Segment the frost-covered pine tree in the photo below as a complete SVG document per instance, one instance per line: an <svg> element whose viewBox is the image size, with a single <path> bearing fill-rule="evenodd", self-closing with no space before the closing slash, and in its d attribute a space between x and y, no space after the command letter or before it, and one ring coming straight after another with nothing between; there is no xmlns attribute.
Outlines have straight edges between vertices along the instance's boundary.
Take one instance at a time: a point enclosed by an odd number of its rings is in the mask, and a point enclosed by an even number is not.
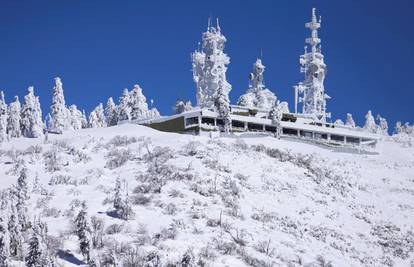
<svg viewBox="0 0 414 267"><path fill-rule="evenodd" d="M130 93L130 98L131 116L131 120L139 120L145 118L146 114L148 110L148 105L146 101L146 97L144 96L142 92L142 88L138 85L136 84Z"/></svg>
<svg viewBox="0 0 414 267"><path fill-rule="evenodd" d="M9 237L7 229L7 227L4 220L6 218L0 218L0 266L4 267L8 267L9 265L9 260L8 260L10 255L9 254Z"/></svg>
<svg viewBox="0 0 414 267"><path fill-rule="evenodd" d="M265 88L264 82L264 78L263 74L265 70L265 66L262 63L261 59L257 59L253 66L253 72L249 76L250 83L246 93L240 97L238 101L238 105L250 107L255 108L260 108L269 110L272 109L277 99L277 98L269 89Z"/></svg>
<svg viewBox="0 0 414 267"><path fill-rule="evenodd" d="M28 89L28 93L24 99L24 103L21 110L21 131L23 136L31 138L35 138L43 136L43 128L42 113L39 100L34 94L34 87L30 86Z"/></svg>
<svg viewBox="0 0 414 267"><path fill-rule="evenodd" d="M196 51L192 54L193 78L196 84L197 90L197 105L202 108L214 109L219 89L221 90L221 94L228 95L231 90L231 85L227 82L226 77L227 66L230 62L230 58L224 53L224 47L226 40L225 36L221 32L218 20L217 21L216 27L211 26L210 19L209 21L207 31L202 34L202 51Z"/></svg>
<svg viewBox="0 0 414 267"><path fill-rule="evenodd" d="M369 110L366 115L365 118L364 130L371 133L376 133L377 129L377 127L373 116L371 112L371 110Z"/></svg>
<svg viewBox="0 0 414 267"><path fill-rule="evenodd" d="M83 115L81 111L77 109L77 106L75 105L71 105L69 108L69 114L71 128L74 130L78 130L83 128L83 124L82 119L83 121Z"/></svg>
<svg viewBox="0 0 414 267"><path fill-rule="evenodd" d="M27 217L27 200L29 199L28 188L28 184L27 180L28 180L26 167L23 167L20 172L20 174L17 181L16 189L16 209L18 217L18 220L22 230L25 230L27 226L28 221Z"/></svg>
<svg viewBox="0 0 414 267"><path fill-rule="evenodd" d="M289 109L288 102L283 101L279 103L279 106L283 114L284 113L290 113Z"/></svg>
<svg viewBox="0 0 414 267"><path fill-rule="evenodd" d="M347 112L347 116L345 125L350 126L348 127L355 128L356 126L356 125L353 119L352 114L348 113Z"/></svg>
<svg viewBox="0 0 414 267"><path fill-rule="evenodd" d="M43 267L43 257L39 239L36 232L34 231L29 241L28 255L26 256L25 261L27 267Z"/></svg>
<svg viewBox="0 0 414 267"><path fill-rule="evenodd" d="M100 103L91 113L89 117L89 121L91 129L92 128L97 128L106 127L106 120L102 103Z"/></svg>
<svg viewBox="0 0 414 267"><path fill-rule="evenodd" d="M117 211L119 218L123 219L124 220L128 220L132 219L135 215L134 210L133 212L132 206L129 199L129 195L127 191L125 197L125 198L122 202L120 207L119 207Z"/></svg>
<svg viewBox="0 0 414 267"><path fill-rule="evenodd" d="M5 101L4 95L3 91L0 91L0 143L6 140L7 140L7 117L8 119L7 105Z"/></svg>
<svg viewBox="0 0 414 267"><path fill-rule="evenodd" d="M402 125L401 121L397 121L395 127L395 133L398 134L402 133L403 131Z"/></svg>
<svg viewBox="0 0 414 267"><path fill-rule="evenodd" d="M129 121L131 118L130 96L130 95L127 88L125 88L122 95L119 99L119 104L117 110L118 117L118 121Z"/></svg>
<svg viewBox="0 0 414 267"><path fill-rule="evenodd" d="M115 185L113 205L114 209L117 210L122 206L121 186L121 181L119 177L116 180Z"/></svg>
<svg viewBox="0 0 414 267"><path fill-rule="evenodd" d="M344 123L341 119L337 119L334 123L336 125L340 125L340 126L344 125Z"/></svg>
<svg viewBox="0 0 414 267"><path fill-rule="evenodd" d="M18 218L16 210L14 206L14 203L12 201L10 210L11 210L9 217L8 225L8 229L10 241L9 246L10 255L18 259L22 259L23 255L23 237L21 233L21 227L19 221L18 223Z"/></svg>
<svg viewBox="0 0 414 267"><path fill-rule="evenodd" d="M9 105L8 112L7 130L8 136L13 138L16 137L20 137L21 135L21 130L20 126L21 116L20 117L21 111L21 107L18 96L15 96L15 100Z"/></svg>
<svg viewBox="0 0 414 267"><path fill-rule="evenodd" d="M117 108L114 102L112 97L109 97L105 109L105 113L107 124L108 126L112 126L117 125L118 121Z"/></svg>
<svg viewBox="0 0 414 267"><path fill-rule="evenodd" d="M273 106L269 114L269 118L271 119L272 123L276 128L276 137L279 138L280 138L282 129L281 124L282 119L283 115L283 111L282 109L283 107L281 106L279 101L276 101Z"/></svg>
<svg viewBox="0 0 414 267"><path fill-rule="evenodd" d="M219 116L223 121L224 127L224 132L228 133L229 132L231 127L230 106L230 102L226 90L222 85L222 83L219 83L218 91L217 92L215 102L215 107L217 112Z"/></svg>
<svg viewBox="0 0 414 267"><path fill-rule="evenodd" d="M378 122L378 126L376 127L378 127L377 132L383 135L389 136L388 135L388 125L387 120L379 115L377 117Z"/></svg>
<svg viewBox="0 0 414 267"><path fill-rule="evenodd" d="M89 127L89 123L87 119L86 114L84 110L82 110L82 116L81 121L82 129L87 128Z"/></svg>
<svg viewBox="0 0 414 267"><path fill-rule="evenodd" d="M61 133L69 128L70 128L69 115L68 109L66 108L63 89L63 85L60 78L56 76L55 81L55 85L53 91L52 103L51 107L50 116L51 121L48 121L48 130L57 133Z"/></svg>
<svg viewBox="0 0 414 267"><path fill-rule="evenodd" d="M82 207L77 216L75 220L76 233L78 237L79 241L79 245L81 252L85 259L86 259L88 263L90 259L90 250L91 242L90 233L91 231L87 216L87 207L85 202L82 202Z"/></svg>
<svg viewBox="0 0 414 267"><path fill-rule="evenodd" d="M189 111L193 109L191 101L189 101L189 100L185 102L181 100L177 100L175 105L174 108L174 113L176 114L180 114L184 112Z"/></svg>

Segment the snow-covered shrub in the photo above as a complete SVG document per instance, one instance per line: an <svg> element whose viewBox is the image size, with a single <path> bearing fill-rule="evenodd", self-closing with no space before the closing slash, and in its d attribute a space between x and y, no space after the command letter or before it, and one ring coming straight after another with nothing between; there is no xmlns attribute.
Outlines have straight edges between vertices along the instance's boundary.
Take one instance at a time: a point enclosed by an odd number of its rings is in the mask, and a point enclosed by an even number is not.
<svg viewBox="0 0 414 267"><path fill-rule="evenodd" d="M106 234L111 235L119 233L121 233L125 226L122 224L112 224L107 227L106 226L105 232Z"/></svg>
<svg viewBox="0 0 414 267"><path fill-rule="evenodd" d="M59 151L54 147L54 148L50 150L43 153L43 156L46 170L49 172L53 172L61 170L63 164L62 163L62 158Z"/></svg>
<svg viewBox="0 0 414 267"><path fill-rule="evenodd" d="M189 267L196 266L196 259L192 248L188 248L182 256L180 261L179 266L185 267Z"/></svg>
<svg viewBox="0 0 414 267"><path fill-rule="evenodd" d="M149 205L149 204L151 201L151 197L143 194L136 194L131 196L131 202L133 205L137 205L144 206Z"/></svg>
<svg viewBox="0 0 414 267"><path fill-rule="evenodd" d="M271 222L278 216L272 212L266 212L262 209L257 209L252 213L251 218L253 219L261 222L264 224Z"/></svg>
<svg viewBox="0 0 414 267"><path fill-rule="evenodd" d="M196 156L199 152L200 154L200 147L202 146L201 142L197 141L191 141L184 145L182 149L182 154L185 156Z"/></svg>
<svg viewBox="0 0 414 267"><path fill-rule="evenodd" d="M377 242L381 247L385 253L389 253L398 258L407 259L414 250L414 232L410 231L404 232L397 226L393 224L389 223L381 223L373 226L371 230L371 235L377 237Z"/></svg>
<svg viewBox="0 0 414 267"><path fill-rule="evenodd" d="M236 253L237 247L235 243L231 241L228 241L221 237L216 238L216 237L212 239L215 249L219 252L224 255L232 255Z"/></svg>
<svg viewBox="0 0 414 267"><path fill-rule="evenodd" d="M151 238L149 234L145 225L143 224L139 224L137 231L136 236L134 241L140 246L146 245L151 243Z"/></svg>
<svg viewBox="0 0 414 267"><path fill-rule="evenodd" d="M76 186L78 183L77 179L72 177L68 175L58 174L60 175L55 175L51 177L48 183L48 184L52 186L57 185L72 185Z"/></svg>
<svg viewBox="0 0 414 267"><path fill-rule="evenodd" d="M199 258L202 258L203 260L214 261L217 257L215 251L210 242L208 242L206 246L202 247L199 252ZM204 264L203 266L205 266Z"/></svg>
<svg viewBox="0 0 414 267"><path fill-rule="evenodd" d="M235 142L234 141L234 146L236 150L240 150L244 151L248 149L249 147L246 143L242 138L237 138Z"/></svg>
<svg viewBox="0 0 414 267"><path fill-rule="evenodd" d="M51 217L58 218L60 216L61 212L62 211L54 207L48 208L47 207L42 210L41 215L45 217Z"/></svg>
<svg viewBox="0 0 414 267"><path fill-rule="evenodd" d="M271 239L269 239L265 241L259 241L255 246L256 250L262 253L263 253L268 256L271 257L275 254L275 249L271 244Z"/></svg>
<svg viewBox="0 0 414 267"><path fill-rule="evenodd" d="M184 198L184 195L180 190L176 189L171 189L168 193L169 196L173 198Z"/></svg>
<svg viewBox="0 0 414 267"><path fill-rule="evenodd" d="M177 208L175 204L174 203L170 203L166 205L165 205L164 209L164 213L170 215L175 215L177 211Z"/></svg>
<svg viewBox="0 0 414 267"><path fill-rule="evenodd" d="M107 161L105 165L106 168L113 169L120 167L125 164L132 158L132 154L130 150L131 149L121 148L113 148L113 149L109 151L106 155Z"/></svg>
<svg viewBox="0 0 414 267"><path fill-rule="evenodd" d="M135 137L129 137L125 135L121 136L122 135L117 135L108 141L106 146L109 147L111 146L116 147L123 146L127 146L134 143L138 142L138 139Z"/></svg>
<svg viewBox="0 0 414 267"><path fill-rule="evenodd" d="M177 227L173 224L172 223L169 227L165 228L163 228L159 234L159 237L163 240L171 239L175 239L178 233ZM157 237L157 234L156 235Z"/></svg>
<svg viewBox="0 0 414 267"><path fill-rule="evenodd" d="M243 248L244 249L240 249L237 251L238 253L241 257L244 262L249 266L258 267L258 266L263 267L272 267L276 265L273 262L269 261L262 260L255 257L251 254L245 249Z"/></svg>
<svg viewBox="0 0 414 267"><path fill-rule="evenodd" d="M103 243L104 227L105 223L104 220L95 216L92 216L91 219L91 234L92 246L99 249L103 247Z"/></svg>
<svg viewBox="0 0 414 267"><path fill-rule="evenodd" d="M167 147L163 147L157 146L150 152L146 154L145 158L147 162L151 162L159 165L166 162L170 159L172 159L174 155L174 151L171 148Z"/></svg>
<svg viewBox="0 0 414 267"><path fill-rule="evenodd" d="M133 193L137 194L156 193L160 193L161 191L161 187L162 187L160 183L151 182L149 183L142 183L135 187L133 191Z"/></svg>

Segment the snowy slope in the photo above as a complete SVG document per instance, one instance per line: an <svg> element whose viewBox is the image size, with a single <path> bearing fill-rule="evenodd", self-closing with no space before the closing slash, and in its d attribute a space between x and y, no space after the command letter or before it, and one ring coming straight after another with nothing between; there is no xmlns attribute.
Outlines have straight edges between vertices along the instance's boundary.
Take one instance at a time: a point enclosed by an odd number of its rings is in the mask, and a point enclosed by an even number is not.
<svg viewBox="0 0 414 267"><path fill-rule="evenodd" d="M120 265L126 266L134 252L139 266L149 262L153 265L189 266L185 262L209 266L331 266L414 266L414 148L405 148L391 141L380 141L375 153L342 152L310 144L265 137L210 139L206 137L163 133L139 125L125 124L119 126L97 129L88 129L48 136L48 140L19 138L3 144L1 148L0 189L4 189L16 183L18 159L24 159L29 171L31 195L28 209L32 217L37 216L48 223L50 235L56 239L57 260L65 266L83 265L83 258L78 249L78 241L72 230L72 221L79 210L81 201L87 201L88 215L104 219L103 247L94 249L95 258L101 259L112 249ZM112 199L117 176L121 178L124 194L128 192L135 214L134 219L126 221L113 216ZM50 161L51 155L56 156L56 161Z"/></svg>

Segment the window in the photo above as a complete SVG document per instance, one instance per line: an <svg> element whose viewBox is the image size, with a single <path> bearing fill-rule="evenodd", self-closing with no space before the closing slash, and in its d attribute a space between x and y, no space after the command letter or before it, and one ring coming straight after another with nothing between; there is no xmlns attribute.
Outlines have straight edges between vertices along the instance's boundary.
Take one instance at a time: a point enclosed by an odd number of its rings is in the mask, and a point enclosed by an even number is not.
<svg viewBox="0 0 414 267"><path fill-rule="evenodd" d="M214 126L214 118L204 117L202 117L202 124L205 124Z"/></svg>
<svg viewBox="0 0 414 267"><path fill-rule="evenodd" d="M186 118L185 122L186 126L188 126L198 124L198 117L189 117L191 118Z"/></svg>
<svg viewBox="0 0 414 267"><path fill-rule="evenodd" d="M335 135L331 135L331 140L341 142L345 141L344 140L344 136Z"/></svg>
<svg viewBox="0 0 414 267"><path fill-rule="evenodd" d="M235 120L232 120L232 127L239 128L243 128L244 130L244 122Z"/></svg>
<svg viewBox="0 0 414 267"><path fill-rule="evenodd" d="M300 134L302 137L311 138L313 137L312 132L306 131L300 131Z"/></svg>
<svg viewBox="0 0 414 267"><path fill-rule="evenodd" d="M315 138L318 139L327 139L327 134L319 133L315 133Z"/></svg>
<svg viewBox="0 0 414 267"><path fill-rule="evenodd" d="M284 128L282 130L283 134L288 135L292 135L297 136L298 132L296 129Z"/></svg>
<svg viewBox="0 0 414 267"><path fill-rule="evenodd" d="M353 137L346 137L347 144L348 143L359 144L359 138Z"/></svg>
<svg viewBox="0 0 414 267"><path fill-rule="evenodd" d="M271 132L276 132L276 127L274 126L266 125L265 128L266 131Z"/></svg>
<svg viewBox="0 0 414 267"><path fill-rule="evenodd" d="M263 129L263 125L252 123L248 123L248 129L254 131L262 131Z"/></svg>

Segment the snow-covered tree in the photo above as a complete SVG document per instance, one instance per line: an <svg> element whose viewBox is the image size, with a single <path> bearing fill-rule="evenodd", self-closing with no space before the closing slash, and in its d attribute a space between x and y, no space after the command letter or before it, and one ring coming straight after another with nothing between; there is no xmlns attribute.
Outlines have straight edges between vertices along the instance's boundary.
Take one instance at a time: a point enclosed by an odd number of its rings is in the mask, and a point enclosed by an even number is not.
<svg viewBox="0 0 414 267"><path fill-rule="evenodd" d="M377 127L373 116L371 112L371 110L369 110L366 115L365 118L365 122L364 127L363 127L365 131L373 133L376 133L377 129Z"/></svg>
<svg viewBox="0 0 414 267"><path fill-rule="evenodd" d="M39 100L34 94L34 87L28 87L28 93L24 99L24 103L21 110L21 129L22 135L26 137L35 138L43 136L43 128L42 113Z"/></svg>
<svg viewBox="0 0 414 267"><path fill-rule="evenodd" d="M202 51L196 51L192 54L193 78L196 84L197 90L197 105L202 108L206 108L213 109L218 95L219 88L221 88L221 93L228 96L232 86L226 81L226 74L227 66L230 62L230 58L224 53L224 47L226 39L222 33L218 21L216 27L214 27L209 24L206 32L202 33Z"/></svg>
<svg viewBox="0 0 414 267"><path fill-rule="evenodd" d="M356 125L353 119L352 114L348 113L347 112L347 116L345 125L350 126L348 127L355 128L356 126Z"/></svg>
<svg viewBox="0 0 414 267"><path fill-rule="evenodd" d="M9 254L9 236L5 222L5 218L0 218L0 266L4 267L8 267L9 265L9 260L8 260L10 255Z"/></svg>
<svg viewBox="0 0 414 267"><path fill-rule="evenodd" d="M336 125L340 125L340 126L344 125L344 123L341 119L337 119L334 123Z"/></svg>
<svg viewBox="0 0 414 267"><path fill-rule="evenodd" d="M272 123L276 128L276 137L279 138L280 138L281 132L282 130L281 123L283 115L283 107L281 106L279 101L276 101L273 106L269 114L269 118L271 119Z"/></svg>
<svg viewBox="0 0 414 267"><path fill-rule="evenodd" d="M118 121L117 108L114 102L112 97L110 97L107 102L105 109L105 113L107 124L108 126L112 126L117 125Z"/></svg>
<svg viewBox="0 0 414 267"><path fill-rule="evenodd" d="M28 188L28 182L27 171L26 167L23 167L20 172L20 174L18 178L15 190L16 190L16 209L18 217L18 220L22 230L25 230L27 226L28 221L27 217L27 200L29 199Z"/></svg>
<svg viewBox="0 0 414 267"><path fill-rule="evenodd" d="M85 259L89 262L90 258L90 250L91 242L90 233L91 231L87 216L87 207L85 202L82 202L82 207L77 216L75 220L75 225L76 229L75 230L79 240L79 244L81 252Z"/></svg>
<svg viewBox="0 0 414 267"><path fill-rule="evenodd" d="M378 126L377 133L381 133L380 134L388 136L388 125L387 120L379 115L377 117L378 122Z"/></svg>
<svg viewBox="0 0 414 267"><path fill-rule="evenodd" d="M8 229L10 241L9 246L10 255L17 258L18 259L22 259L23 255L23 237L21 233L21 226L19 222L18 221L18 216L15 208L13 203L11 203L11 210L8 223Z"/></svg>
<svg viewBox="0 0 414 267"><path fill-rule="evenodd" d="M91 128L97 128L106 127L106 120L102 103L100 103L91 113L89 117L89 123Z"/></svg>
<svg viewBox="0 0 414 267"><path fill-rule="evenodd" d="M8 119L7 105L5 101L4 95L3 91L0 91L0 144L3 140L4 142L7 138L7 117Z"/></svg>
<svg viewBox="0 0 414 267"><path fill-rule="evenodd" d="M129 199L129 195L127 191L125 197L117 211L119 218L123 219L124 220L128 220L132 219L135 215L134 210L133 212L132 206Z"/></svg>
<svg viewBox="0 0 414 267"><path fill-rule="evenodd" d="M282 101L279 105L282 112L283 113L290 113L289 109L288 102Z"/></svg>
<svg viewBox="0 0 414 267"><path fill-rule="evenodd" d="M231 127L230 106L230 102L226 90L222 85L222 83L219 83L218 91L217 92L215 102L215 108L219 116L219 118L223 119L224 126L224 130L227 134L229 132Z"/></svg>
<svg viewBox="0 0 414 267"><path fill-rule="evenodd" d="M26 256L25 261L27 267L43 267L43 258L42 251L40 246L39 239L36 232L33 232L33 233L29 241L28 255Z"/></svg>
<svg viewBox="0 0 414 267"><path fill-rule="evenodd" d="M66 108L62 83L60 78L56 76L55 81L55 85L53 91L52 103L51 107L50 116L50 121L48 121L48 129L53 132L60 133L70 128L69 113L67 108Z"/></svg>
<svg viewBox="0 0 414 267"><path fill-rule="evenodd" d="M174 109L174 113L176 114L180 114L184 112L189 111L193 109L191 101L189 101L189 100L185 102L181 100L177 100Z"/></svg>
<svg viewBox="0 0 414 267"><path fill-rule="evenodd" d="M133 89L130 93L130 104L131 112L130 119L133 120L138 120L151 119L159 117L159 113L156 108L148 109L148 106L146 98L143 94L142 90L140 86L136 84Z"/></svg>
<svg viewBox="0 0 414 267"><path fill-rule="evenodd" d="M402 133L403 131L402 125L401 121L397 121L395 127L395 133L398 134Z"/></svg>
<svg viewBox="0 0 414 267"><path fill-rule="evenodd" d="M122 204L121 187L121 181L119 177L116 180L115 184L114 195L113 206L115 210L119 209L119 208Z"/></svg>
<svg viewBox="0 0 414 267"><path fill-rule="evenodd" d="M261 108L269 110L273 107L277 99L277 98L269 89L265 88L264 82L264 78L263 74L265 70L265 66L262 63L261 59L257 59L253 66L253 72L249 76L250 83L246 93L240 97L238 101L238 105L250 107L255 108Z"/></svg>
<svg viewBox="0 0 414 267"><path fill-rule="evenodd" d="M130 93L130 98L131 116L131 120L139 120L145 118L146 114L148 110L148 105L146 101L146 97L143 95L142 90L140 86L136 84Z"/></svg>
<svg viewBox="0 0 414 267"><path fill-rule="evenodd" d="M81 121L82 129L87 128L89 127L89 123L87 119L86 114L84 110L82 110L82 116Z"/></svg>
<svg viewBox="0 0 414 267"><path fill-rule="evenodd" d="M20 137L21 135L21 130L20 126L21 116L20 117L21 111L21 107L18 96L15 96L15 100L9 106L8 111L7 132L9 137Z"/></svg>
<svg viewBox="0 0 414 267"><path fill-rule="evenodd" d="M82 127L83 123L82 121L83 119L83 115L81 111L77 109L77 106L75 105L71 105L69 108L69 114L71 128L74 130L78 130L84 128Z"/></svg>
<svg viewBox="0 0 414 267"><path fill-rule="evenodd" d="M117 108L118 120L119 121L129 121L131 118L130 96L128 89L124 89L122 96L119 99L119 104Z"/></svg>

